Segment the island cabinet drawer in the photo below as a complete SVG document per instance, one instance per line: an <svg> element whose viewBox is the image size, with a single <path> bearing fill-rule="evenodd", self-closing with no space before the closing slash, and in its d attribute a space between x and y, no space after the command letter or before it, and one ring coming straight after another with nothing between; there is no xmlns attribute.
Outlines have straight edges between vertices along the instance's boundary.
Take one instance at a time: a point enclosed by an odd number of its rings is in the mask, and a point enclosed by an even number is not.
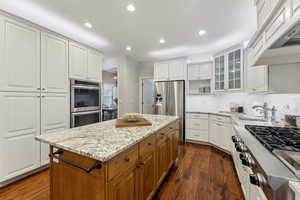
<svg viewBox="0 0 300 200"><path fill-rule="evenodd" d="M157 143L163 140L167 139L168 135L169 131L170 133L169 128L165 128L160 130L156 133L156 141Z"/></svg>
<svg viewBox="0 0 300 200"><path fill-rule="evenodd" d="M109 161L108 162L107 176L109 181L118 175L123 173L133 166L135 166L138 159L138 145L134 145L136 146L132 147L124 152L123 152L115 157Z"/></svg>
<svg viewBox="0 0 300 200"><path fill-rule="evenodd" d="M141 142L139 144L139 156L141 160L142 160L151 154L155 149L156 142L156 138L155 134L147 138Z"/></svg>
<svg viewBox="0 0 300 200"><path fill-rule="evenodd" d="M52 161L53 159L53 164L51 165L58 164L61 166L64 166L64 169L69 169L69 173L71 174L72 172L76 173L81 172L85 172L77 167L75 167L75 166L79 166L85 168L90 168L93 166L94 166L97 161L93 159L74 153L67 151L62 151L64 152L60 155L58 157L66 161L69 162L67 163L62 161L57 160L59 159L53 158ZM105 169L104 165L101 165L101 168L92 170L90 173L91 175L99 177L104 177ZM72 163L74 166L73 166L69 164L68 163ZM54 152L53 149L52 152Z"/></svg>

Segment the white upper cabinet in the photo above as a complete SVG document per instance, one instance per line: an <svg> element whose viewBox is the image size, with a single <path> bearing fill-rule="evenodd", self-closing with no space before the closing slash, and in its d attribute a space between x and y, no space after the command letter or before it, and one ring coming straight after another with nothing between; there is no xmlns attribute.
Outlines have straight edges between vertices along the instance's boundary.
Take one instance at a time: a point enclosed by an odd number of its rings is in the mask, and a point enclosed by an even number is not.
<svg viewBox="0 0 300 200"><path fill-rule="evenodd" d="M69 126L69 107L68 94L60 94L48 93L46 94L42 94L41 99L41 133L42 135L63 130L68 128ZM49 145L41 143L41 165L47 164L49 160L48 156L49 152Z"/></svg>
<svg viewBox="0 0 300 200"><path fill-rule="evenodd" d="M70 78L74 79L91 81L96 82L101 82L102 80L102 73L103 57L100 53L73 42L69 42L69 54Z"/></svg>
<svg viewBox="0 0 300 200"><path fill-rule="evenodd" d="M97 51L89 50L88 53L88 70L87 79L91 80L92 81L98 82L102 82L102 72L103 58L102 54L98 53Z"/></svg>
<svg viewBox="0 0 300 200"><path fill-rule="evenodd" d="M56 92L61 93L59 92L68 93L68 41L50 34L46 33L42 33L41 54L42 55L41 59L42 63L41 68L41 77L42 75L41 83L41 87L42 91L49 92Z"/></svg>
<svg viewBox="0 0 300 200"><path fill-rule="evenodd" d="M154 69L154 80L157 81L177 80L185 80L187 75L187 66L185 60L169 60L171 61L167 61L156 63L155 62Z"/></svg>
<svg viewBox="0 0 300 200"><path fill-rule="evenodd" d="M208 62L209 63L204 63L192 64L188 65L188 80L204 80L211 79L212 73L212 63Z"/></svg>
<svg viewBox="0 0 300 200"><path fill-rule="evenodd" d="M69 42L69 54L70 78L82 80L84 80L87 78L88 68L88 49L85 47L73 42Z"/></svg>
<svg viewBox="0 0 300 200"><path fill-rule="evenodd" d="M40 143L35 140L35 136L39 135L40 131L40 94L34 93L24 93L4 92L0 92L0 122L0 182L28 172L40 166Z"/></svg>
<svg viewBox="0 0 300 200"><path fill-rule="evenodd" d="M231 51L221 55L217 57L215 57L214 62L214 90L217 91L241 90L243 87L243 54L242 49L236 49L238 50Z"/></svg>
<svg viewBox="0 0 300 200"><path fill-rule="evenodd" d="M185 61L181 60L174 60L176 61L171 61L169 64L169 80L184 80L186 79L187 67Z"/></svg>
<svg viewBox="0 0 300 200"><path fill-rule="evenodd" d="M16 22L16 21L0 16L0 91L22 91L35 92L40 90L40 31L30 26Z"/></svg>
<svg viewBox="0 0 300 200"><path fill-rule="evenodd" d="M253 92L251 93L260 92L267 92L268 90L268 66L256 66L254 67L248 67L247 72L247 86L248 92Z"/></svg>
<svg viewBox="0 0 300 200"><path fill-rule="evenodd" d="M215 90L217 91L226 89L225 88L225 56L223 55L215 58L214 63L214 76Z"/></svg>
<svg viewBox="0 0 300 200"><path fill-rule="evenodd" d="M155 81L161 81L168 80L169 78L169 63L165 62L161 62L163 63L156 63L154 67L154 77Z"/></svg>
<svg viewBox="0 0 300 200"><path fill-rule="evenodd" d="M231 52L228 55L228 72L227 70L228 76L228 89L241 89L242 87L242 65L241 51L239 48L238 50Z"/></svg>

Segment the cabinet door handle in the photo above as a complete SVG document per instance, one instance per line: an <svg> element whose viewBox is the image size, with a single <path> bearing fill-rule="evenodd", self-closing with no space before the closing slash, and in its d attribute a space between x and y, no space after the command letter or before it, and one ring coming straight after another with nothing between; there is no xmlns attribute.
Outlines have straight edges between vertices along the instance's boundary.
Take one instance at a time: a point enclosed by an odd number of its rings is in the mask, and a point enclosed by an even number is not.
<svg viewBox="0 0 300 200"><path fill-rule="evenodd" d="M47 90L44 88L42 88L42 90Z"/></svg>
<svg viewBox="0 0 300 200"><path fill-rule="evenodd" d="M148 146L151 146L153 144L150 142L148 142Z"/></svg>
<svg viewBox="0 0 300 200"><path fill-rule="evenodd" d="M41 90L41 88L37 88L37 90Z"/></svg>
<svg viewBox="0 0 300 200"><path fill-rule="evenodd" d="M127 156L124 160L127 162L131 161L130 160Z"/></svg>

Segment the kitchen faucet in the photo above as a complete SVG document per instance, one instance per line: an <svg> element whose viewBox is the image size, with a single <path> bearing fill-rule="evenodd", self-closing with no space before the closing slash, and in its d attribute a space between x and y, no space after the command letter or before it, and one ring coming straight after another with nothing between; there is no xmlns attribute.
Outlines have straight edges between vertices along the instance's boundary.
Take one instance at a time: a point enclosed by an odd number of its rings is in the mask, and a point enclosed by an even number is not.
<svg viewBox="0 0 300 200"><path fill-rule="evenodd" d="M261 110L263 112L264 116L264 120L268 121L269 117L268 115L268 111L271 111L271 121L274 122L276 121L276 112L277 110L274 105L271 109L267 107L269 106L268 105L266 101L263 105L264 106L259 105L255 105L251 108L258 110Z"/></svg>

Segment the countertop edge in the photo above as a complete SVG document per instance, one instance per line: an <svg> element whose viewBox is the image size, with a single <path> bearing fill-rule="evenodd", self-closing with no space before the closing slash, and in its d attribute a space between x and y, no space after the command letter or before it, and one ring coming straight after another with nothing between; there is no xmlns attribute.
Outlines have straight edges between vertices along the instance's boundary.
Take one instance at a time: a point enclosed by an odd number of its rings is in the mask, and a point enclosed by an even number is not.
<svg viewBox="0 0 300 200"><path fill-rule="evenodd" d="M50 142L41 138L38 136L35 137L36 140L50 145L57 148L63 149L70 152L75 153L80 155L85 156L89 158L97 160L101 162L106 162L112 159L116 156L125 151L129 149L135 145L142 141L146 138L152 135L161 129L162 129L173 123L179 119L179 117L177 116L171 116L175 118L173 119L169 119L171 120L167 123L157 127L155 129L148 132L142 137L127 145L123 148L121 148L117 150L113 153L106 157L103 157L95 156L89 153L82 151L77 151L75 150L56 143Z"/></svg>

